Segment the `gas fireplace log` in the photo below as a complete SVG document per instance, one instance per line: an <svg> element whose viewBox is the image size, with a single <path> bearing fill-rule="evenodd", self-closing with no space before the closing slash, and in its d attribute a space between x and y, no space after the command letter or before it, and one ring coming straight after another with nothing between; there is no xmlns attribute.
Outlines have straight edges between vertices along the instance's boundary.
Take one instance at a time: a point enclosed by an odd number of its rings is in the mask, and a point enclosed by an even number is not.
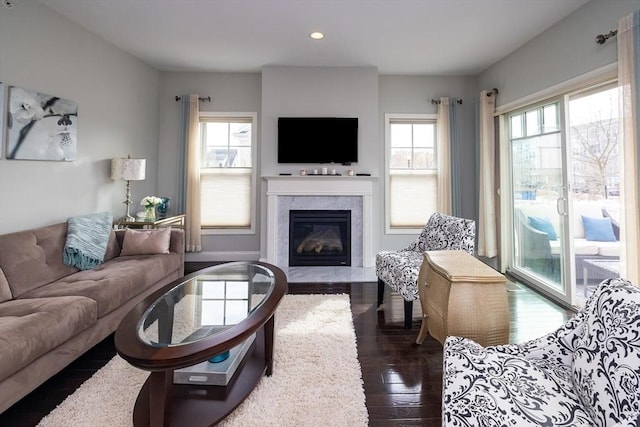
<svg viewBox="0 0 640 427"><path fill-rule="evenodd" d="M339 235L334 229L327 229L322 231L313 232L306 236L296 249L296 253L300 254L304 252L309 252L314 251L319 254L322 250L333 250L341 252L343 249L342 243Z"/></svg>

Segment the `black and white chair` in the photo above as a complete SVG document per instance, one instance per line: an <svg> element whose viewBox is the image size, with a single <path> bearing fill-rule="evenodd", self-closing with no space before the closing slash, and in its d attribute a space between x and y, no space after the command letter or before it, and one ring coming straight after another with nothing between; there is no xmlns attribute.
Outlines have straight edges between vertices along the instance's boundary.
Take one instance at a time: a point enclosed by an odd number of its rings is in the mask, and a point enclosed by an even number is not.
<svg viewBox="0 0 640 427"><path fill-rule="evenodd" d="M473 255L475 254L475 240L476 230L475 221L468 219L451 216L435 212L429 219L424 229L414 242L404 249L393 251L381 251L376 256L376 273L378 280L378 307L382 307L385 284L404 298L404 325L406 329L410 329L412 325L413 302L418 298L418 290L417 281L419 272L423 259L423 252L437 250L463 250Z"/></svg>
<svg viewBox="0 0 640 427"><path fill-rule="evenodd" d="M442 425L448 427L467 427L483 425L508 426L593 426L634 427L640 424L640 290L628 281L621 279L608 279L601 283L580 311L560 328L546 335L524 343L484 347L469 339L449 336L444 343Z"/></svg>

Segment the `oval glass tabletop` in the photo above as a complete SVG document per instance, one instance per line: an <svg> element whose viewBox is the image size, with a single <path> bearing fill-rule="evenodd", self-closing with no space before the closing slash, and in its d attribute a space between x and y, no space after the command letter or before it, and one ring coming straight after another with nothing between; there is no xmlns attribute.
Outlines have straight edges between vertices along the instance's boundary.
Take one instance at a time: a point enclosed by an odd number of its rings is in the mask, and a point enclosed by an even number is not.
<svg viewBox="0 0 640 427"><path fill-rule="evenodd" d="M174 347L188 344L208 338L237 324L262 305L274 288L275 279L272 271L261 265L243 262L224 263L207 269L202 273L180 283L157 299L142 315L137 326L137 334L140 340L149 345L156 347Z"/></svg>

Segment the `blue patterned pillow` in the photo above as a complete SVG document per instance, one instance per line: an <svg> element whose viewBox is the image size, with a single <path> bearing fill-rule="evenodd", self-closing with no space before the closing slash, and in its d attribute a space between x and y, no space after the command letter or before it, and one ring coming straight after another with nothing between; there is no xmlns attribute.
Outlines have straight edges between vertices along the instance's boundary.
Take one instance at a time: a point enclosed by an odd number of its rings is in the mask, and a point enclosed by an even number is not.
<svg viewBox="0 0 640 427"><path fill-rule="evenodd" d="M557 240L557 235L553 226L549 218L545 217L529 216L528 219L530 225L537 230L541 231L547 234L549 240Z"/></svg>
<svg viewBox="0 0 640 427"><path fill-rule="evenodd" d="M600 218L587 217L583 215L582 219L585 232L585 238L587 241L591 241L612 242L617 240L613 231L612 223L610 217Z"/></svg>

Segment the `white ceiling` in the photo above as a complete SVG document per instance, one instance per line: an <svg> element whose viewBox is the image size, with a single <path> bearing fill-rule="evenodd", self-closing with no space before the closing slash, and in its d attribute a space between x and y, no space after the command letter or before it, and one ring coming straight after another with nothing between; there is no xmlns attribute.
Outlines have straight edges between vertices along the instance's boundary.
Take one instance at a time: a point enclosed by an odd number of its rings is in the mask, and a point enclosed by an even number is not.
<svg viewBox="0 0 640 427"><path fill-rule="evenodd" d="M558 22L589 0L38 0L47 6L156 68L165 71L213 71L256 72L266 65L309 66L375 66L381 74L476 75ZM322 41L314 41L308 35L311 31L322 31L327 35Z"/></svg>

